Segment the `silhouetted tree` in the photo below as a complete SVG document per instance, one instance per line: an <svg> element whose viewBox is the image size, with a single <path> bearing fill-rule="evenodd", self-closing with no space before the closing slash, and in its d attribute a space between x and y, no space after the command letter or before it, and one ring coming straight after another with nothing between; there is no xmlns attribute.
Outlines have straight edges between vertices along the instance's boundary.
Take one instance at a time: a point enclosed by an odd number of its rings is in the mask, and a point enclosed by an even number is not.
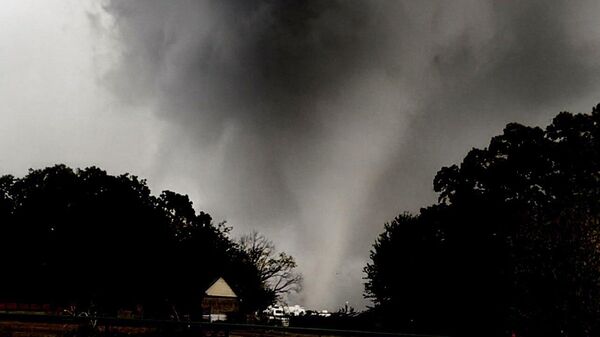
<svg viewBox="0 0 600 337"><path fill-rule="evenodd" d="M228 236L225 227L213 225L211 216L203 212L196 213L188 196L165 190L158 198L152 195L144 180L128 174L113 176L95 167L75 171L63 164L39 170L31 170L23 179L8 175L0 177L0 238L2 275L0 279L0 300L6 300L53 303L62 305L76 304L82 307L93 305L104 313L113 313L118 308L144 303L148 315L167 316L167 306L175 306L184 312L198 312L203 291L217 276L224 276L235 287L246 308L262 305L268 295L260 281L258 270L248 260L246 256Z"/></svg>
<svg viewBox="0 0 600 337"><path fill-rule="evenodd" d="M296 265L295 259L291 256L283 252L277 252L274 243L263 235L253 230L250 234L244 235L239 239L239 246L247 255L251 263L258 269L260 280L271 293L277 298L289 293L300 291L302 284L302 276L295 271Z"/></svg>
<svg viewBox="0 0 600 337"><path fill-rule="evenodd" d="M507 125L502 135L493 138L487 148L471 150L460 165L442 168L434 179L434 188L439 194L439 204L423 209L417 216L401 215L387 225L371 251L371 261L364 270L368 276L364 294L372 299L383 320L401 327L462 335L491 335L506 336L514 332L519 336L594 336L599 334L600 300L600 150L600 104L589 114L560 113L546 129L527 127L513 123Z"/></svg>

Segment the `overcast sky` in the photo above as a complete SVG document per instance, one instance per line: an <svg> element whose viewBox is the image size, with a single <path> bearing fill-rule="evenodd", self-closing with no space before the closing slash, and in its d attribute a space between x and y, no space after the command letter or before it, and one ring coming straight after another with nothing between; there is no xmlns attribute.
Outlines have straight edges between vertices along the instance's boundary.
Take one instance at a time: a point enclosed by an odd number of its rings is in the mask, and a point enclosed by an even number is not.
<svg viewBox="0 0 600 337"><path fill-rule="evenodd" d="M431 182L438 169L459 161L471 147L483 147L509 121L545 126L558 111L587 112L600 100L600 3L596 1L282 1L267 0L161 1L3 0L0 19L0 172L23 176L28 170L63 162L74 167L99 166L114 174L128 172L146 178L155 195L165 188L189 195L197 209L210 212L217 221L227 220L237 235L255 229L272 238L280 249L295 255L305 279L304 291L293 300L310 307L336 309L348 301L358 309L369 303L362 298L362 269L368 260L369 249L386 222L402 211L414 211L436 201Z"/></svg>

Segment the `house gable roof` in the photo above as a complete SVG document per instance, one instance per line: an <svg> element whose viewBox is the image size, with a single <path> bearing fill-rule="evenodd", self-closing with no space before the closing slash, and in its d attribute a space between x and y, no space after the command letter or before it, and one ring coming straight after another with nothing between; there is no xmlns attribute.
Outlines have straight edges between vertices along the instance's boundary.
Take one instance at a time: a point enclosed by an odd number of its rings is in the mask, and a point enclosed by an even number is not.
<svg viewBox="0 0 600 337"><path fill-rule="evenodd" d="M205 291L205 295L209 296L220 297L226 297L237 298L236 294L222 277L220 277Z"/></svg>

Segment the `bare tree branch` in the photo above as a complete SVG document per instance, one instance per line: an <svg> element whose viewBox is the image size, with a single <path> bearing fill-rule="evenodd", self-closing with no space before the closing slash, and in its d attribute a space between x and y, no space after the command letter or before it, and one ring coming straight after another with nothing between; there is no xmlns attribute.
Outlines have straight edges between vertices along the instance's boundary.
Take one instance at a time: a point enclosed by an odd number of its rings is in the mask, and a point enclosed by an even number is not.
<svg viewBox="0 0 600 337"><path fill-rule="evenodd" d="M263 282L265 287L271 290L279 299L283 295L292 292L298 292L301 288L303 277L294 271L297 265L293 257L283 252L277 253L274 243L258 232L253 231L241 237L238 243L240 247L248 256L251 262L255 265L259 272L261 281Z"/></svg>

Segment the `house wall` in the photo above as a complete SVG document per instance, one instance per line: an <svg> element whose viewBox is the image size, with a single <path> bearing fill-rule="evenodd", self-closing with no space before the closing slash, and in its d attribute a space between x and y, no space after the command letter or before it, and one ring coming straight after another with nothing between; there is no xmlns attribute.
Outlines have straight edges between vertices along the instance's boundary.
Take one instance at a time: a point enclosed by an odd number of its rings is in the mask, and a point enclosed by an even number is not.
<svg viewBox="0 0 600 337"><path fill-rule="evenodd" d="M202 301L202 309L204 314L223 314L234 313L239 311L239 303L237 298L223 297L218 297L206 296Z"/></svg>

